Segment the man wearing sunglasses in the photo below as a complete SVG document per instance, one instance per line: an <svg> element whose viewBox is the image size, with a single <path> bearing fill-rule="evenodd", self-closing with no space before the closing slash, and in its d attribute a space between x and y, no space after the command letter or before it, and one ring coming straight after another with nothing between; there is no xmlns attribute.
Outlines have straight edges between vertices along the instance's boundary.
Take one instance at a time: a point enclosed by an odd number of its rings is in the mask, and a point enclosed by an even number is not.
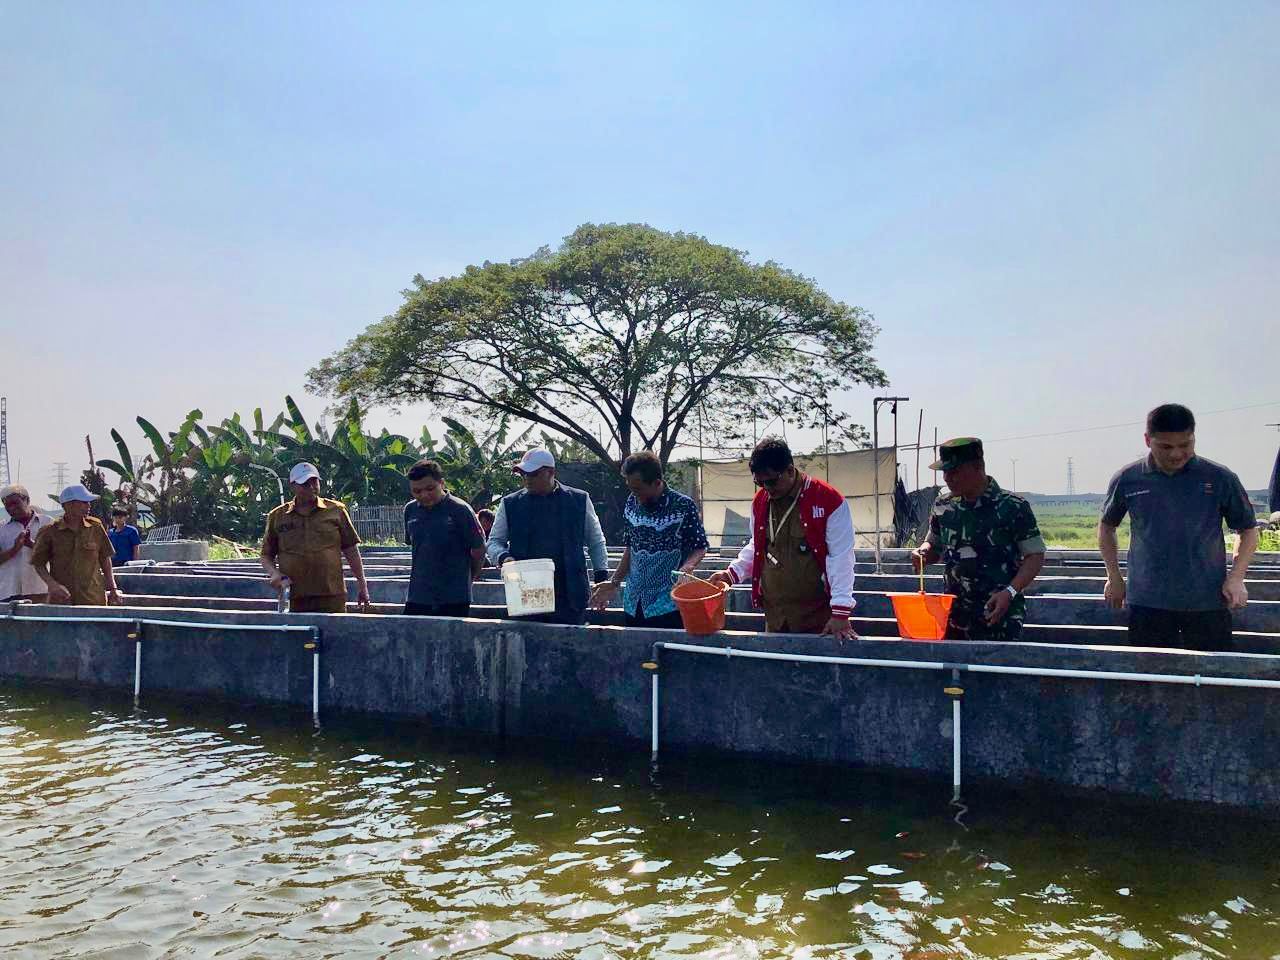
<svg viewBox="0 0 1280 960"><path fill-rule="evenodd" d="M749 468L758 491L752 505L753 535L727 570L712 575L711 580L729 585L751 578L754 605L764 609L768 633L821 633L841 640L857 638L849 619L853 609L854 557L854 532L848 504L837 489L797 469L788 445L781 438L769 437L760 441L752 452Z"/></svg>

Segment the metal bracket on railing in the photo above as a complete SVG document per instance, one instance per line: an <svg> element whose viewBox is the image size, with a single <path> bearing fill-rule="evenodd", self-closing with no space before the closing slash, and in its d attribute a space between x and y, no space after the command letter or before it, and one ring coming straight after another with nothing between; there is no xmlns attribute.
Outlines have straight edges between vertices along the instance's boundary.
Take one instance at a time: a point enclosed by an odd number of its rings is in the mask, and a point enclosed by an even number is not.
<svg viewBox="0 0 1280 960"><path fill-rule="evenodd" d="M951 665L951 685L944 688L944 693L952 699L952 728L953 804L959 804L961 795L961 704L964 694L964 689L960 684L960 675L961 665Z"/></svg>
<svg viewBox="0 0 1280 960"><path fill-rule="evenodd" d="M641 667L651 673L651 761L656 761L658 754L659 692L660 654L662 642L653 642L651 660L642 662Z"/></svg>
<svg viewBox="0 0 1280 960"><path fill-rule="evenodd" d="M304 649L312 651L313 661L312 694L313 721L318 727L319 723L320 666L321 632L320 627L311 627L310 640L303 644Z"/></svg>
<svg viewBox="0 0 1280 960"><path fill-rule="evenodd" d="M133 631L126 636L135 641L134 703L136 707L140 698L140 681L141 673L143 625L141 620L133 620Z"/></svg>

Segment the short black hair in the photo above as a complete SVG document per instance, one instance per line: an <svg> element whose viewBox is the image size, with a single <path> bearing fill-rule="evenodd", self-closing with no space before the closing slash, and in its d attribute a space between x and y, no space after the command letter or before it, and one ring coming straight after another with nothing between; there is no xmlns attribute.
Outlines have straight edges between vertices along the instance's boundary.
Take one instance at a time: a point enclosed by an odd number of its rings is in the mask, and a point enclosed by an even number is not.
<svg viewBox="0 0 1280 960"><path fill-rule="evenodd" d="M621 470L623 476L627 477L638 473L643 483L652 484L663 478L663 470L661 462L657 455L650 450L642 450L628 456L623 462Z"/></svg>
<svg viewBox="0 0 1280 960"><path fill-rule="evenodd" d="M444 475L438 462L430 459L421 459L413 464L407 471L407 477L411 482L427 478L431 478L443 483Z"/></svg>
<svg viewBox="0 0 1280 960"><path fill-rule="evenodd" d="M1162 433L1181 433L1195 430L1195 417L1190 409L1180 404L1171 403L1159 405L1147 414L1146 429L1147 434Z"/></svg>
<svg viewBox="0 0 1280 960"><path fill-rule="evenodd" d="M127 517L131 514L127 507L117 505L112 507L111 512L111 516L122 516Z"/></svg>
<svg viewBox="0 0 1280 960"><path fill-rule="evenodd" d="M478 520L488 519L493 520L497 518L493 510L485 508L478 511L476 515Z"/></svg>
<svg viewBox="0 0 1280 960"><path fill-rule="evenodd" d="M775 471L780 473L793 465L794 461L791 451L785 440L775 436L770 436L762 439L756 444L750 456L749 469L752 474L768 471Z"/></svg>

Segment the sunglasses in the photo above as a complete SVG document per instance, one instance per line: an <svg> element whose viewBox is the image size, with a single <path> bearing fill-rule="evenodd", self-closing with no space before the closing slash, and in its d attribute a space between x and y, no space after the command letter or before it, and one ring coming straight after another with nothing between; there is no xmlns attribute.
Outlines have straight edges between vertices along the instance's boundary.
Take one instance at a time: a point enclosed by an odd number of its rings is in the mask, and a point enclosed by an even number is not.
<svg viewBox="0 0 1280 960"><path fill-rule="evenodd" d="M753 482L755 486L767 489L771 489L784 480L787 474L783 473L770 478L763 478L753 477Z"/></svg>

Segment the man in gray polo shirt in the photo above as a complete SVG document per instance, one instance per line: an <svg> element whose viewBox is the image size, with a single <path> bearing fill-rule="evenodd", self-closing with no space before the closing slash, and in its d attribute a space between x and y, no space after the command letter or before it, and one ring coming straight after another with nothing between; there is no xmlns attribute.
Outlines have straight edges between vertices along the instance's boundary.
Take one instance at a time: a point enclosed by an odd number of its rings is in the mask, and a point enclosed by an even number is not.
<svg viewBox="0 0 1280 960"><path fill-rule="evenodd" d="M1111 480L1098 529L1099 548L1107 568L1106 601L1114 609L1129 605L1129 641L1136 646L1171 646L1208 651L1232 649L1230 609L1244 607L1248 598L1244 577L1259 540L1254 509L1237 475L1225 467L1195 455L1195 420L1191 411L1180 404L1165 404L1149 412L1145 437L1149 455L1119 470ZM1132 519L1127 586L1119 565L1116 529L1126 515ZM1227 572L1223 522L1240 536L1231 570Z"/></svg>
<svg viewBox="0 0 1280 960"><path fill-rule="evenodd" d="M405 507L405 541L412 546L412 565L408 597L404 613L410 615L466 617L469 613L472 596L472 583L483 567L484 542L476 516L468 503L446 492L442 468L434 460L420 460L407 470L413 499Z"/></svg>

